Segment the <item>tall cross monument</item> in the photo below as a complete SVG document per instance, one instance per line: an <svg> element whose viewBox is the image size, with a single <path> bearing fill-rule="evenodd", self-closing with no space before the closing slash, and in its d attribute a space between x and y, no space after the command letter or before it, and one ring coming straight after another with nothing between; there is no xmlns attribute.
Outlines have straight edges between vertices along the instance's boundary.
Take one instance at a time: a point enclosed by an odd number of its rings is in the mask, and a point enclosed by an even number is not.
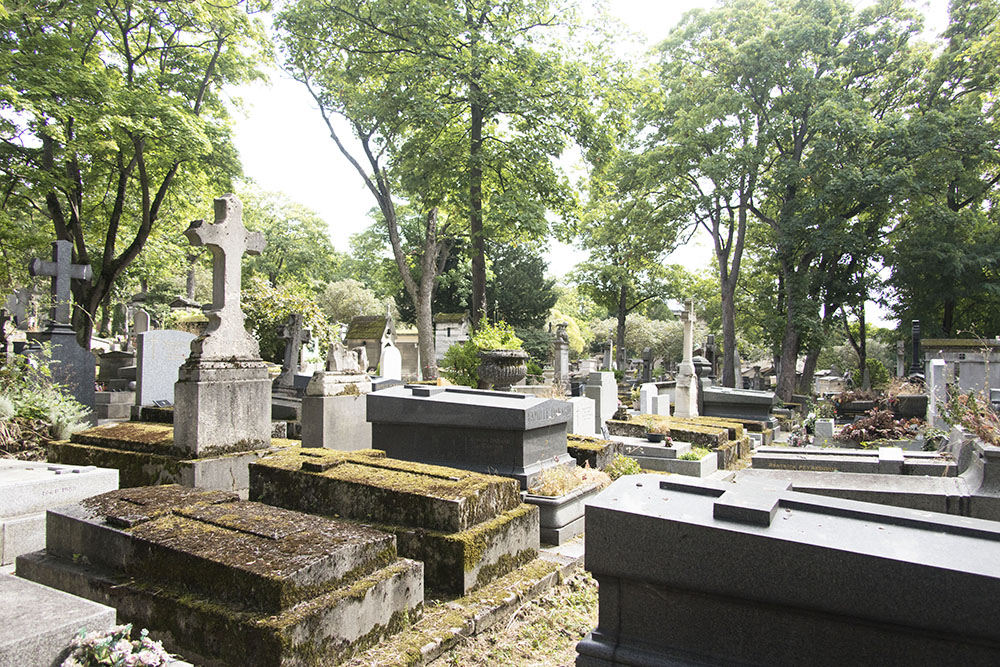
<svg viewBox="0 0 1000 667"><path fill-rule="evenodd" d="M72 302L71 291L71 280L89 280L92 276L92 271L89 265L72 264L72 242L64 240L58 240L52 243L52 261L47 261L35 258L31 261L28 268L31 276L47 276L52 278L51 283L52 307L50 314L51 321L49 326L69 326Z"/></svg>
<svg viewBox="0 0 1000 667"><path fill-rule="evenodd" d="M215 224L206 224L200 220L193 222L184 234L193 245L207 245L213 257L213 303L207 311L209 324L205 332L191 343L191 355L179 369L175 392L174 444L178 447L200 457L239 451L262 449L270 446L271 386L266 366L260 358L258 341L244 328L245 317L240 306L241 260L244 253L260 254L265 244L261 234L249 232L242 223L242 205L235 195L227 194L215 200Z"/></svg>
<svg viewBox="0 0 1000 667"><path fill-rule="evenodd" d="M676 404L674 414L678 417L693 417L698 416L697 387L697 378L693 362L693 327L696 318L693 299L687 299L681 317L683 325L683 359L680 365L676 383L675 394Z"/></svg>

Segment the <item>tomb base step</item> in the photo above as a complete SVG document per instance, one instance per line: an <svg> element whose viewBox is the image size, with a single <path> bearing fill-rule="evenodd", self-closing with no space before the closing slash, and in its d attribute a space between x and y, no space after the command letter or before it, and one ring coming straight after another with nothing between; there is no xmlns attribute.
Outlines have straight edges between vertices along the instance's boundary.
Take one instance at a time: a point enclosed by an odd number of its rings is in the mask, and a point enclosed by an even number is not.
<svg viewBox="0 0 1000 667"><path fill-rule="evenodd" d="M165 648L199 665L296 666L337 664L404 628L420 617L423 603L422 564L402 558L349 585L305 601L277 615L234 609L213 600L203 599L187 591L148 585L106 569L34 552L18 558L18 573L26 578L118 609L119 621L150 629L152 637L163 640Z"/></svg>

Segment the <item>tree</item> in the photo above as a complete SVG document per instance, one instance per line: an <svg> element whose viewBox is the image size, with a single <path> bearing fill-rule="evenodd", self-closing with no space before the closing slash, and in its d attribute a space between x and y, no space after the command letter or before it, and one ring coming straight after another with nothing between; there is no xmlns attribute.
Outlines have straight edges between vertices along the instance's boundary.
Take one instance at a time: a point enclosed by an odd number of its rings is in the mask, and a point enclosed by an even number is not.
<svg viewBox="0 0 1000 667"><path fill-rule="evenodd" d="M588 77L582 60L563 57L570 47L575 15L559 3L542 0L451 0L447 2L387 0L305 0L281 13L279 20L292 74L309 85L322 110L348 116L365 152L365 171L378 175L370 187L381 191L377 198L387 199L390 180L424 213L435 206L449 213L449 220L466 219L472 260L472 320L478 323L486 307L486 242L525 235L539 238L546 229L546 210L569 214L576 203L568 182L554 163L572 138L585 137L592 128L589 111L600 80Z"/></svg>
<svg viewBox="0 0 1000 667"><path fill-rule="evenodd" d="M902 104L912 61L908 43L919 22L895 0L884 0L859 10L840 0L782 0L773 4L750 0L728 0L715 10L688 13L671 40L667 61L699 90L726 91L704 97L705 107L679 111L673 125L681 128L687 150L697 151L699 139L708 145L717 160L729 161L729 154L714 151L729 145L736 151L732 174L699 193L699 209L718 238L732 239L731 251L736 250L747 211L765 226L778 269L779 293L785 314L780 346L777 395L788 401L794 389L796 361L806 332L818 321L819 305L811 295L816 272L852 260L865 265L875 254L870 243L844 247L845 241L879 236L891 196L898 193L906 170L893 138L903 121ZM716 255L723 271L728 252L717 243ZM714 164L707 165L705 175L719 174Z"/></svg>
<svg viewBox="0 0 1000 667"><path fill-rule="evenodd" d="M493 304L494 320L502 320L519 329L540 327L558 298L554 291L555 279L545 277L547 265L543 257L527 245L503 245L492 249L492 274L487 284L487 303Z"/></svg>
<svg viewBox="0 0 1000 667"><path fill-rule="evenodd" d="M55 237L74 243L74 262L92 265L93 283L74 282L73 293L79 308L74 311L74 325L83 343L89 343L97 310L127 267L136 260L153 230L166 214L174 181L190 176L226 183L238 169L220 88L258 76L256 67L268 51L263 30L246 12L254 8L241 3L216 4L199 0L166 4L136 0L127 3L93 0L75 3L13 1L8 4L8 16L2 19L0 69L8 76L0 98L0 131L4 139L0 147L5 212L15 208L41 213L52 223Z"/></svg>
<svg viewBox="0 0 1000 667"><path fill-rule="evenodd" d="M380 301L374 293L357 280L351 279L345 279L326 284L323 290L317 298L318 305L331 323L349 324L354 317L365 315L381 315L385 313L385 303Z"/></svg>
<svg viewBox="0 0 1000 667"><path fill-rule="evenodd" d="M1000 4L994 0L979 1L957 0L950 4L950 21L944 36L944 48L928 58L917 88L910 97L909 152L914 158L913 182L885 253L885 262L891 266L890 289L896 300L895 313L902 323L920 319L925 334L951 336L962 330L977 330L990 336L1000 330L1000 221L997 217L996 199L1000 182L1000 116L994 100L1000 81L998 62L1000 37Z"/></svg>
<svg viewBox="0 0 1000 667"><path fill-rule="evenodd" d="M240 195L244 206L244 222L248 229L262 232L267 243L262 253L248 262L248 275L261 272L274 287L278 286L280 278L308 285L331 281L345 258L333 248L325 221L315 212L290 200L282 193L257 192L246 187Z"/></svg>

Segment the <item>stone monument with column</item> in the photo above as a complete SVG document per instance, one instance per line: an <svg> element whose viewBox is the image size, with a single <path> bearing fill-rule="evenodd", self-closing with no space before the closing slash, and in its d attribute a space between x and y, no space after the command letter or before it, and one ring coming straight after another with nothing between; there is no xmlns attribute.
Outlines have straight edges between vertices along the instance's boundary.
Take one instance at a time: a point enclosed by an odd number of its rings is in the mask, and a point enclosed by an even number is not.
<svg viewBox="0 0 1000 667"><path fill-rule="evenodd" d="M553 346L554 383L557 387L568 388L569 378L569 341L567 327L567 323L559 323L556 327L556 331Z"/></svg>
<svg viewBox="0 0 1000 667"><path fill-rule="evenodd" d="M693 328L695 317L693 299L687 299L681 317L683 325L683 359L680 365L676 382L674 415L681 418L698 416L698 405L697 401L698 393L698 380L693 362Z"/></svg>
<svg viewBox="0 0 1000 667"><path fill-rule="evenodd" d="M258 341L245 329L245 316L240 305L241 261L244 253L259 254L266 244L261 233L248 231L242 223L242 205L235 195L227 194L215 200L215 224L206 224L201 220L194 221L184 233L193 246L208 246L213 258L213 299L211 308L206 311L209 321L206 331L191 343L191 354L179 370L179 378L175 386L174 446L197 456L262 449L270 446L271 435L270 412L271 384L265 363L261 360Z"/></svg>

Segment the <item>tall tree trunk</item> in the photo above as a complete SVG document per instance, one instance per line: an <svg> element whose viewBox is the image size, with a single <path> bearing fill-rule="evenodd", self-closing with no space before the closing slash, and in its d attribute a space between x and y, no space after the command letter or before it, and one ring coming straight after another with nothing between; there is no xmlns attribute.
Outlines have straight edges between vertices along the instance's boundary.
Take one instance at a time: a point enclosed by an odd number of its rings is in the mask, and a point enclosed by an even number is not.
<svg viewBox="0 0 1000 667"><path fill-rule="evenodd" d="M952 335L952 330L954 326L954 315L956 303L954 298L949 297L945 299L943 304L942 325L943 334L947 337Z"/></svg>
<svg viewBox="0 0 1000 667"><path fill-rule="evenodd" d="M486 284L485 241L483 231L482 198L482 142L483 110L480 103L473 101L471 107L470 146L469 166L470 236L472 249L471 276L472 280L471 311L473 328L478 327L480 320L486 313ZM479 96L479 85L472 84L472 95L474 100Z"/></svg>
<svg viewBox="0 0 1000 667"><path fill-rule="evenodd" d="M727 280L721 287L722 324L723 328L723 349L722 386L731 388L736 387L736 372L735 365L737 344L736 340L735 319L735 306L734 302L735 280Z"/></svg>
<svg viewBox="0 0 1000 667"><path fill-rule="evenodd" d="M627 290L625 285L620 286L620 293L617 314L616 345L617 346L616 359L618 370L624 372L625 368L625 358L626 354L625 343L627 308Z"/></svg>

